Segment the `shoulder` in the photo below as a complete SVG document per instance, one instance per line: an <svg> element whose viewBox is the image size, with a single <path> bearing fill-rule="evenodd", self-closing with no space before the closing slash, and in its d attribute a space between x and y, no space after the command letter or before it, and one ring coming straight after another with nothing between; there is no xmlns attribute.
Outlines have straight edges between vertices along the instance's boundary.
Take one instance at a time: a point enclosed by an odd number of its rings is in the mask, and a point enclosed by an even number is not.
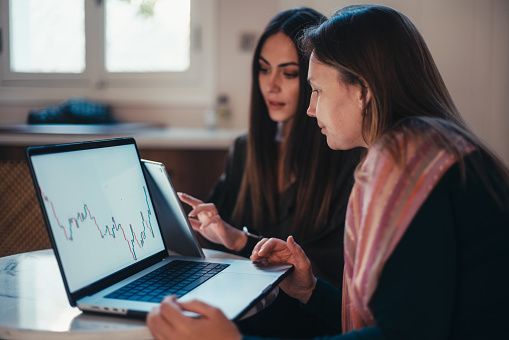
<svg viewBox="0 0 509 340"><path fill-rule="evenodd" d="M244 133L236 137L234 141L234 144L247 144L248 137L248 133Z"/></svg>
<svg viewBox="0 0 509 340"><path fill-rule="evenodd" d="M467 139L457 132L446 128L440 130L430 124L424 123L415 129L411 128L406 128L387 134L374 143L369 149L366 157L361 167L364 171L373 172L377 165L384 165L392 167L394 171L404 171L406 169L432 162L434 160L446 158L453 163L476 149L476 147L467 141Z"/></svg>
<svg viewBox="0 0 509 340"><path fill-rule="evenodd" d="M229 158L240 158L238 157L244 158L247 154L248 133L237 136L236 138L235 138L229 149Z"/></svg>
<svg viewBox="0 0 509 340"><path fill-rule="evenodd" d="M246 133L236 137L232 145L231 149L234 150L245 150L247 149L248 139L248 134Z"/></svg>
<svg viewBox="0 0 509 340"><path fill-rule="evenodd" d="M394 186L394 189L402 190L406 187L420 188L421 186L427 190L431 189L446 171L461 158L476 149L459 135L452 133L449 144L442 143L442 137L432 129L423 129L417 133L401 132L395 133L389 138L385 138L371 146L366 157L356 173L356 185L380 189Z"/></svg>

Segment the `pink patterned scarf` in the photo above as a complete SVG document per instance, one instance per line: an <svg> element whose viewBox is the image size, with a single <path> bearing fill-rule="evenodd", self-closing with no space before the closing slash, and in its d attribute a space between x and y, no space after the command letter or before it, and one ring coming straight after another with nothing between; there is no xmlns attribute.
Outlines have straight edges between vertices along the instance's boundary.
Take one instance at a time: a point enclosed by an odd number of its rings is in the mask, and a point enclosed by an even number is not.
<svg viewBox="0 0 509 340"><path fill-rule="evenodd" d="M368 306L377 286L378 280L385 264L423 203L443 175L456 160L452 154L433 143L420 141L411 135L404 140L401 135L398 141L402 150L406 147L406 155L404 163L400 167L386 148L374 146L369 151L366 158L356 174L356 181L350 196L346 219L344 243L345 247L345 265L343 287L342 325L344 333L377 324ZM476 149L459 136L457 145L463 156Z"/></svg>

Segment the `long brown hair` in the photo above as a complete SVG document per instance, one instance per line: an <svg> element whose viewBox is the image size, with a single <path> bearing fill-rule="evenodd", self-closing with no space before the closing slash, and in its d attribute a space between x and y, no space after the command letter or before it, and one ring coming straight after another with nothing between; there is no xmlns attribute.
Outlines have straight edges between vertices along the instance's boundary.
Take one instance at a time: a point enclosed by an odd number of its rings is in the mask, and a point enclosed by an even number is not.
<svg viewBox="0 0 509 340"><path fill-rule="evenodd" d="M396 147L396 135L400 132L427 137L423 131L430 127L438 134L440 144L454 154L460 163L463 174L465 170L464 162L456 146L454 135L459 134L475 146L480 152L483 161L473 164L493 193L495 192L490 177L494 176L508 185L498 191L502 195L494 195L501 204L509 205L509 171L503 163L468 127L457 110L427 46L421 34L408 18L401 13L389 7L373 5L354 5L340 9L328 21L317 27L308 30L303 38L301 47L320 62L335 68L339 73L342 81L355 85L367 88L371 91L371 100L367 103L363 123L363 136L367 144L381 143L387 146L397 161L401 163L404 153Z"/></svg>
<svg viewBox="0 0 509 340"><path fill-rule="evenodd" d="M301 7L282 12L272 19L259 40L253 57L250 119L247 152L246 168L237 201L231 219L239 224L247 209L251 209L254 227L261 232L265 226L276 222L278 201L277 169L278 157L283 157L283 171L286 177L295 176L297 185L296 211L292 228L297 231L312 231L325 225L328 217L334 188L333 184L346 153L334 151L329 149L315 122L306 115L311 93L311 89L307 82L307 72L309 65L309 58L296 46L304 29L320 23L326 19L323 15L309 8ZM275 139L277 124L271 120L259 86L258 76L260 71L259 61L261 50L267 38L281 31L292 39L297 50L299 61L299 76L300 86L298 107L291 126L291 130L285 144L287 149L282 155L278 154L277 143Z"/></svg>

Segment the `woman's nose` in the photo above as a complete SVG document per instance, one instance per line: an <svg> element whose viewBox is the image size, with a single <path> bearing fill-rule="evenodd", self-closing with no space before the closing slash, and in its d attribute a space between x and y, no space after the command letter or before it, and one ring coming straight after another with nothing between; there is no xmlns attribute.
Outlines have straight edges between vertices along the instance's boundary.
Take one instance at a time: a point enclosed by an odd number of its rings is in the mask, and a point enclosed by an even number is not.
<svg viewBox="0 0 509 340"><path fill-rule="evenodd" d="M308 108L307 111L307 115L311 117L316 117L316 96L314 92L313 92L310 99L310 103Z"/></svg>
<svg viewBox="0 0 509 340"><path fill-rule="evenodd" d="M269 76L268 83L268 87L269 91L273 92L277 92L281 90L281 88L279 78L277 75L278 74L273 74Z"/></svg>

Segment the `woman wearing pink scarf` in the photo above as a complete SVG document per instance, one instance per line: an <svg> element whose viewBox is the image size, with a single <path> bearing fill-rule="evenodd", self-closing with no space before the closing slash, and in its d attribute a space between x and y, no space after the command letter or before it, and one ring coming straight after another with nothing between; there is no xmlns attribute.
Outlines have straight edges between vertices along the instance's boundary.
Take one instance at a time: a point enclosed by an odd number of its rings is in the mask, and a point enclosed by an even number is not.
<svg viewBox="0 0 509 340"><path fill-rule="evenodd" d="M318 27L307 32L303 42L311 56L308 79L313 90L308 115L315 118L330 147L341 150L364 147L367 153L356 171L356 180L348 204L344 236L345 264L342 291L313 276L308 258L290 235L287 241L264 239L253 249L252 260L293 263L295 272L279 285L289 295L300 300L302 306L332 324L342 324L343 334L332 335L326 339L509 339L509 245L509 170L472 132L460 116L420 33L404 14L383 6L358 5L344 8ZM175 338L240 339L239 331L216 309L198 302L181 304L169 298L148 317L149 328L157 338ZM191 319L182 315L181 308L203 314L201 319ZM245 334L244 339L255 339Z"/></svg>

